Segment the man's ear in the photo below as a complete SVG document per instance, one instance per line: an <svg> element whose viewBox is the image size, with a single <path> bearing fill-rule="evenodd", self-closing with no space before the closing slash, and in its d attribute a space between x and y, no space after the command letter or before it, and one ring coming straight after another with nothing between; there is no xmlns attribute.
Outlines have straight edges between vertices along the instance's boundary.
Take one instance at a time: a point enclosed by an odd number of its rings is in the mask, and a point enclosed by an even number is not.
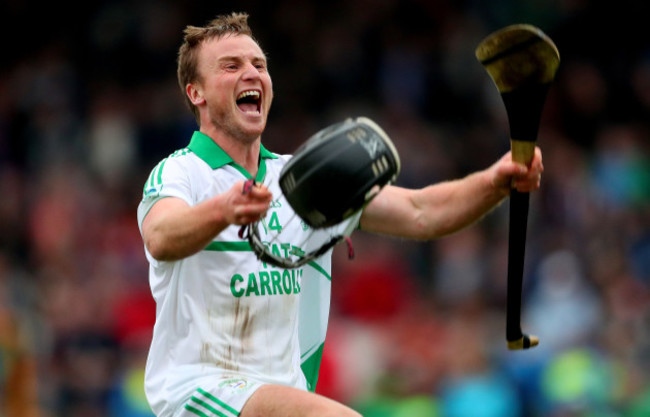
<svg viewBox="0 0 650 417"><path fill-rule="evenodd" d="M193 104L197 106L205 102L202 91L200 85L191 83L186 85L186 93Z"/></svg>

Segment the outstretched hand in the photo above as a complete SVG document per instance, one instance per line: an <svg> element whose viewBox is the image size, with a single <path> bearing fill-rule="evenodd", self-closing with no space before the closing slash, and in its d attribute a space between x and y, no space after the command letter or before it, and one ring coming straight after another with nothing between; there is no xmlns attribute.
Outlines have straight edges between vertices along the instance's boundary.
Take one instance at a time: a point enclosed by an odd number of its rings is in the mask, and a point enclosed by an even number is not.
<svg viewBox="0 0 650 417"><path fill-rule="evenodd" d="M541 175L544 169L542 161L542 154L539 147L535 147L534 155L530 167L524 165L513 161L511 152L508 152L490 167L491 175L491 182L492 186L504 195L509 195L511 187L520 192L529 192L537 190L540 186L541 179Z"/></svg>
<svg viewBox="0 0 650 417"><path fill-rule="evenodd" d="M229 224L240 225L248 224L257 221L264 216L272 200L272 195L269 189L265 185L248 183L243 181L239 181L224 194L223 205L222 207L225 219Z"/></svg>

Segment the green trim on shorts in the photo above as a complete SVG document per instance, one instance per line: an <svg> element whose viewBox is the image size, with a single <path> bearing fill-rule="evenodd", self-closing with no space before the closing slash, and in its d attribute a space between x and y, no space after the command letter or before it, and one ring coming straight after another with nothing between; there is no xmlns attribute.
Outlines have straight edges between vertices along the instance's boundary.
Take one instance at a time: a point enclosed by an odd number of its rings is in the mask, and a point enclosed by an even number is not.
<svg viewBox="0 0 650 417"><path fill-rule="evenodd" d="M239 412L210 393L198 387L197 392L197 396L193 395L190 400L183 406L186 410L201 417L209 417L213 415L221 417L226 417L239 416ZM200 406L209 411L211 415L195 407Z"/></svg>

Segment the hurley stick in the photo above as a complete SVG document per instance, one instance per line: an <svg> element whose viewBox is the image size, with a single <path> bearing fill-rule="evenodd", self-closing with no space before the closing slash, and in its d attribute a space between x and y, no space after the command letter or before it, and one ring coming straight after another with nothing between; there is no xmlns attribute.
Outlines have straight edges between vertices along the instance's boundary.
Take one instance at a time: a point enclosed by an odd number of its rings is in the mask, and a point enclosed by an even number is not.
<svg viewBox="0 0 650 417"><path fill-rule="evenodd" d="M508 116L513 160L529 166L533 158L542 111L547 94L560 62L559 53L553 41L539 29L531 25L517 24L506 27L491 34L481 41L475 52L477 58L484 67L494 82L502 98ZM529 193L521 193L512 187L510 200L508 266L506 320L506 338L508 348L512 350L527 349L538 344L539 340L536 336L524 334L521 329L521 302L528 212L529 208Z"/></svg>

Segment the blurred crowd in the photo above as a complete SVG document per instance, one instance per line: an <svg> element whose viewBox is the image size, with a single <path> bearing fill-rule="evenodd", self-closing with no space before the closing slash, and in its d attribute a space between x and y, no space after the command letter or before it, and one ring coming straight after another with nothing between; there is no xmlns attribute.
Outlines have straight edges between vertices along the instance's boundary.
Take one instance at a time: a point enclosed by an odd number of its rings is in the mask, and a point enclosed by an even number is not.
<svg viewBox="0 0 650 417"><path fill-rule="evenodd" d="M507 201L470 229L433 242L412 242L354 233L355 260L350 261L339 247L334 254L332 317L317 391L351 405L368 417L638 417L650 415L650 38L641 35L650 7L644 0L597 1L437 0L225 1L209 4L190 1L98 1L71 5L29 0L0 3L3 46L0 86L0 415L58 417L151 417L143 392L143 369L155 313L147 282L147 267L135 214L144 182L156 162L187 144L196 123L184 106L175 75L175 58L185 24L202 25L219 13L244 10L268 58L276 96L263 143L273 152L289 153L320 128L345 117L363 115L374 118L394 140L403 161L399 184L412 188L456 178L486 167L509 149L507 119L497 91L474 56L474 48L487 33L512 23L532 23L554 38L563 61L546 103L538 143L543 150L545 169L541 189L531 196L522 313L523 330L539 335L541 345L529 351L507 351L505 341L505 304L508 206Z"/></svg>

